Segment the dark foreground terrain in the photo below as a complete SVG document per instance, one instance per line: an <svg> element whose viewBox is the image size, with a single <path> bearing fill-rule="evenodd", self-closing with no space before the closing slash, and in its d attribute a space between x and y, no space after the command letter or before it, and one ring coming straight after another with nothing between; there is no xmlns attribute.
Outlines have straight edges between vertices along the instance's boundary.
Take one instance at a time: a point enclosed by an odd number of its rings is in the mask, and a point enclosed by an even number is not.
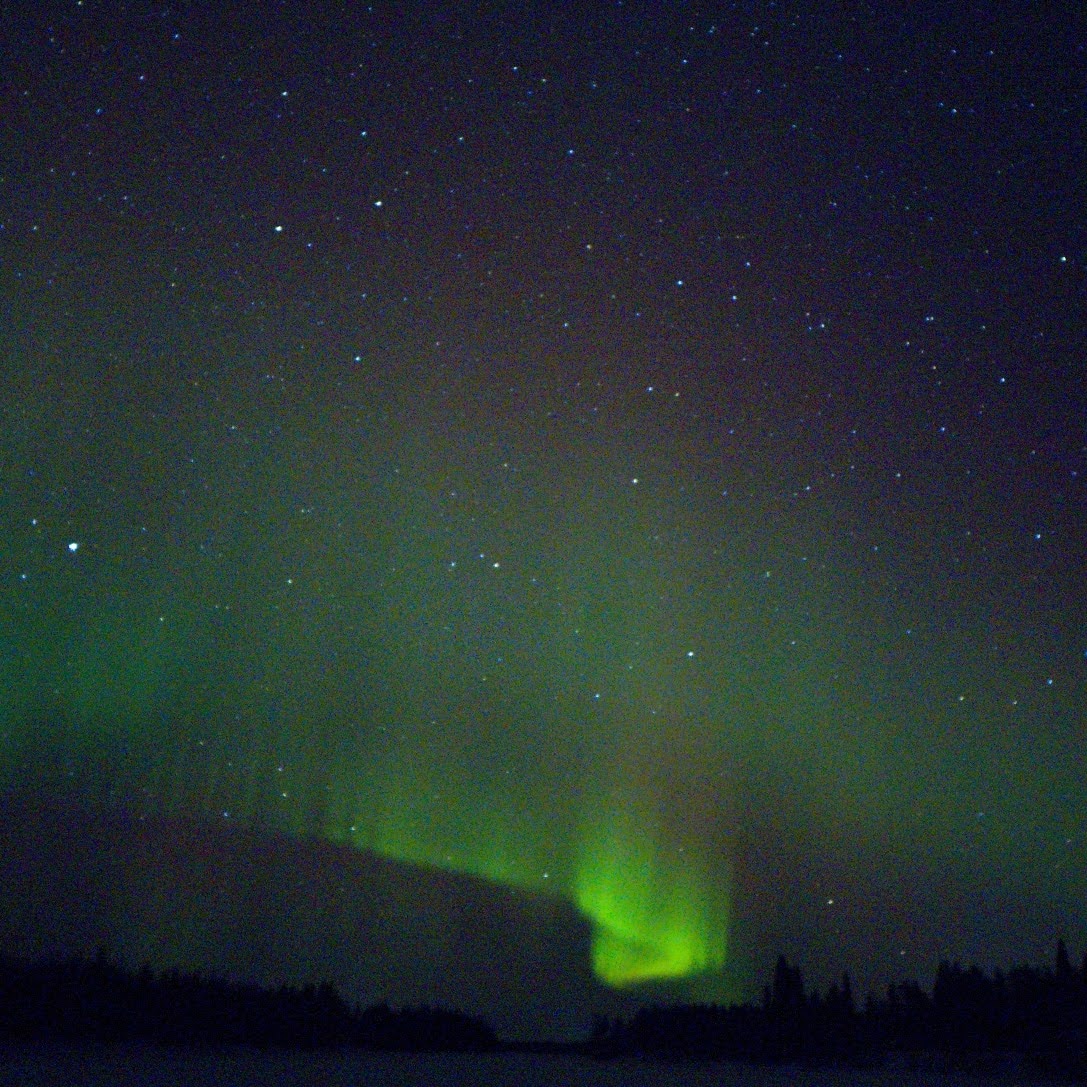
<svg viewBox="0 0 1087 1087"><path fill-rule="evenodd" d="M0 1083L267 1083L347 1083L362 1072L365 1083L431 1083L596 1083L844 1084L1087 1081L1087 963L1075 968L1062 941L1052 968L1018 967L1005 974L941 963L931 994L913 983L894 986L857 1009L847 974L824 993L806 991L799 969L780 958L761 1003L734 1006L670 1005L646 1006L629 1018L598 1017L587 1037L573 1043L504 1043L485 1019L441 1007L350 1006L332 984L265 987L173 971L127 970L101 953L93 959L39 960L0 956Z"/></svg>
<svg viewBox="0 0 1087 1087"><path fill-rule="evenodd" d="M823 1087L981 1087L1027 1087L1048 1082L1043 1076L1024 1071L1017 1061L976 1059L956 1068L942 1058L898 1056L868 1068L781 1066L756 1066L726 1063L641 1061L630 1058L604 1062L586 1057L500 1052L485 1054L416 1054L351 1051L285 1052L238 1047L216 1050L151 1046L144 1044L68 1046L27 1044L0 1047L0 1086L17 1087L264 1087L272 1082L278 1087L473 1087Z"/></svg>

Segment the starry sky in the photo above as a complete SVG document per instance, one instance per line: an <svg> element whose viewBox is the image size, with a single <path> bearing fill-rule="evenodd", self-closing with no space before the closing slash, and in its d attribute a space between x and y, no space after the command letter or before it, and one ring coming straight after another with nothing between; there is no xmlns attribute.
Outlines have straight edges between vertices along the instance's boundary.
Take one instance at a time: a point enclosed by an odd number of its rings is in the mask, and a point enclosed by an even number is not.
<svg viewBox="0 0 1087 1087"><path fill-rule="evenodd" d="M138 820L195 820L395 862L418 875L552 900L590 933L567 952L604 989L729 999L753 996L778 951L790 952L819 980L848 965L864 981L927 975L939 954L1001 963L1087 940L1087 568L1087 225L1080 185L1087 169L1087 18L1081 5L935 6L638 3L168 4L69 1L5 8L0 36L0 790ZM216 966L230 939L196 953L175 933L160 956Z"/></svg>

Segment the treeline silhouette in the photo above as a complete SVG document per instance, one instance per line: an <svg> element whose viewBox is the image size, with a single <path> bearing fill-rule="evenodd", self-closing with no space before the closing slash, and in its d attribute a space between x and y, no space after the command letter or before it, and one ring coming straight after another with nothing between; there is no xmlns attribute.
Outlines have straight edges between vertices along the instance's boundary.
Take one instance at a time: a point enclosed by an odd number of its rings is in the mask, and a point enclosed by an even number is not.
<svg viewBox="0 0 1087 1087"><path fill-rule="evenodd" d="M597 1019L589 1049L600 1055L701 1057L755 1061L857 1060L890 1052L939 1051L964 1054L1017 1054L1064 1074L1087 1076L1087 955L1078 969L1072 965L1064 942L1059 940L1053 968L1022 967L990 973L944 961L939 964L931 994L912 981L889 986L884 997L871 996L858 1009L848 973L823 993L805 990L800 969L780 957L761 1003L726 1007L714 1005L648 1006L626 1019Z"/></svg>
<svg viewBox="0 0 1087 1087"><path fill-rule="evenodd" d="M96 958L36 962L0 954L0 1036L10 1039L120 1042L139 1040L161 1043L206 1046L236 1043L302 1049L351 1046L383 1050L435 1051L439 1050L482 1051L496 1048L496 1034L484 1020L455 1011L431 1007L393 1009L384 1004L363 1008L349 1006L331 984L266 988L173 970L156 974L146 967L137 972L127 971L100 952Z"/></svg>
<svg viewBox="0 0 1087 1087"><path fill-rule="evenodd" d="M586 1043L536 1045L540 1052L579 1052L601 1057L701 1058L753 1062L866 1061L892 1052L1019 1055L1058 1075L1087 1078L1087 955L1079 967L1072 966L1064 941L1059 941L1053 967L1020 966L1002 973L941 961L930 993L912 981L889 986L884 997L871 995L858 1008L848 973L823 992L805 990L801 970L780 956L761 1002L727 1007L712 1004L646 1006L627 1018L598 1017ZM0 954L0 1039L119 1042L140 1040L168 1044L208 1046L242 1043L268 1048L310 1049L336 1047L413 1051L491 1051L502 1044L486 1020L444 1008L348 1005L331 984L266 988L193 973L129 971L100 953L96 958L34 961Z"/></svg>

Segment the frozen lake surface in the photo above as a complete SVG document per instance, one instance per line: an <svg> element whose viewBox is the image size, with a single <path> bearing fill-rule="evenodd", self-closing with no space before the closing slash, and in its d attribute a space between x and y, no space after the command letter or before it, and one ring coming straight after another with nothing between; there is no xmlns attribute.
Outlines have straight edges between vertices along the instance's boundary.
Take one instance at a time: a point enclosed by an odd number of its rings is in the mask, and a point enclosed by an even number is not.
<svg viewBox="0 0 1087 1087"><path fill-rule="evenodd" d="M165 1049L139 1045L116 1047L67 1047L29 1045L0 1047L0 1085L26 1087L269 1087L490 1087L775 1087L795 1084L813 1087L960 1087L967 1085L1023 1085L1038 1081L1009 1070L952 1074L893 1060L878 1068L855 1070L840 1069L760 1068L726 1064L666 1064L629 1061L601 1062L572 1057L519 1054L469 1055L420 1055L357 1053L267 1053L232 1047L216 1052Z"/></svg>

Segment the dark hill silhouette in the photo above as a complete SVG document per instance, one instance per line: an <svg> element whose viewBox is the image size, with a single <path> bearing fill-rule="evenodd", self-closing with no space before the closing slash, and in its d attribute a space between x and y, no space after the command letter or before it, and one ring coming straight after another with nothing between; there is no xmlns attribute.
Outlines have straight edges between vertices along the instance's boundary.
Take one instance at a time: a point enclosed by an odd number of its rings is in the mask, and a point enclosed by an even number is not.
<svg viewBox="0 0 1087 1087"><path fill-rule="evenodd" d="M470 877L398 862L348 847L235 824L228 820L152 817L24 799L0 805L0 885L6 889L0 920L0 949L13 956L93 957L99 947L127 968L181 969L263 986L330 982L352 1003L455 1007L486 1018L504 1036L576 1035L583 1032L591 1007L615 1008L615 998L590 976L589 928L571 907L556 899L501 887Z"/></svg>

